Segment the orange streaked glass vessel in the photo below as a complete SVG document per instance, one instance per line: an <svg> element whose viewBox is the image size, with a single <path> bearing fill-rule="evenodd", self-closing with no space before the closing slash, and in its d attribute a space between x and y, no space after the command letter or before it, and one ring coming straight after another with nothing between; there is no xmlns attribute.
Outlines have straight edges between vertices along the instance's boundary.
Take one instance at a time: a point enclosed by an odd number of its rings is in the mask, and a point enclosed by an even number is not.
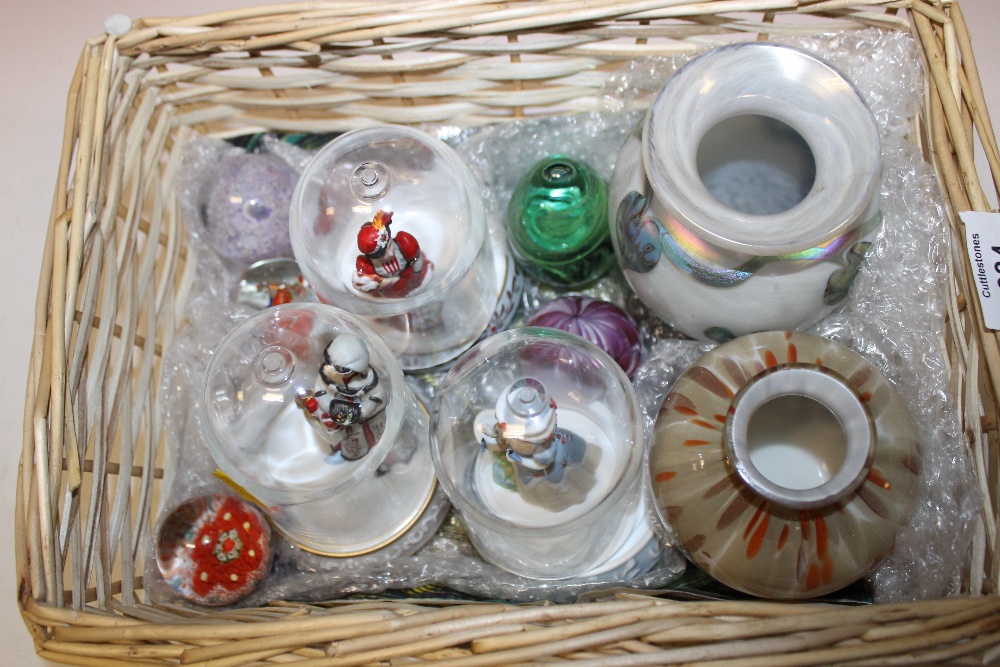
<svg viewBox="0 0 1000 667"><path fill-rule="evenodd" d="M915 431L910 415L891 383L865 358L842 345L811 334L787 332L763 332L738 338L711 350L674 384L657 417L649 457L649 474L656 511L691 560L720 582L752 595L782 599L810 598L833 592L863 577L892 550L897 528L914 506L921 464Z"/></svg>

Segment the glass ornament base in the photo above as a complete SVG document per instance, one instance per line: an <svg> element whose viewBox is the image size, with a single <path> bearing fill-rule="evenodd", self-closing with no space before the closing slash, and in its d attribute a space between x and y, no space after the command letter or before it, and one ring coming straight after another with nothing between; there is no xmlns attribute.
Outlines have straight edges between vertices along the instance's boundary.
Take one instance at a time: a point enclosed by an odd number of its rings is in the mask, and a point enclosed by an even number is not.
<svg viewBox="0 0 1000 667"><path fill-rule="evenodd" d="M510 324L519 304L524 287L524 279L512 256L506 252L502 245L494 243L494 268L496 275L496 298L493 302L493 312L486 326L474 343L506 329ZM442 351L434 355L421 355L404 352L397 357L401 367L406 372L445 372L461 354L472 345L462 344L452 349ZM381 332L392 347L392 335ZM442 316L443 323L448 321L446 312ZM456 316L463 317L461 312Z"/></svg>
<svg viewBox="0 0 1000 667"><path fill-rule="evenodd" d="M348 460L341 451L334 451L329 443L322 439L301 415L301 411L294 404L284 411L274 422L263 441L258 462L268 469L275 483L284 486L293 486L305 492L338 486L349 482L355 474L354 461ZM315 554L337 558L353 557L378 551L399 539L419 523L434 496L437 485L433 473L421 477L421 486L409 490L408 496L415 500L411 512L398 514L396 523L372 527L370 517L362 513L338 512L336 505L331 505L329 511L337 515L326 531L321 531L283 528L281 514L272 516L272 524L284 537L301 548ZM415 452L403 449L386 458L365 485L393 486L394 469L408 465ZM378 442L385 419L378 419L379 415L366 424L348 428L342 445L349 439L362 439L372 443ZM302 539L307 533L312 539ZM377 496L377 490L368 489Z"/></svg>
<svg viewBox="0 0 1000 667"><path fill-rule="evenodd" d="M623 518L623 526L630 526L630 530L622 532L622 539L609 546L607 559L600 559L597 565L583 574L580 578L595 578L628 580L647 572L655 566L662 553L662 546L659 538L655 535L648 518L645 501L638 503L635 509Z"/></svg>

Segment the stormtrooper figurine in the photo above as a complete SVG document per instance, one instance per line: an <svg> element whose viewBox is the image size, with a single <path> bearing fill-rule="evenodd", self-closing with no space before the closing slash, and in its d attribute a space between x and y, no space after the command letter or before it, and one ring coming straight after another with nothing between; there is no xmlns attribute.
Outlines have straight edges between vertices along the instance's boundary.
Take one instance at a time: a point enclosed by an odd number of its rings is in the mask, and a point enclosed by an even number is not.
<svg viewBox="0 0 1000 667"><path fill-rule="evenodd" d="M344 459L353 460L363 457L376 442L380 433L375 433L373 419L386 408L386 392L375 370L369 363L369 351L363 340L354 334L341 333L324 350L324 360L319 369L314 391L308 391L297 397L296 402L321 438L330 444L333 453L340 452Z"/></svg>
<svg viewBox="0 0 1000 667"><path fill-rule="evenodd" d="M513 464L520 486L530 490L542 480L557 485L562 482L566 471L579 465L586 455L587 443L573 432L556 427L556 402L548 396L542 383L532 378L523 378L514 382L501 393L492 416L485 410L475 419L475 428L482 449L501 453Z"/></svg>
<svg viewBox="0 0 1000 667"><path fill-rule="evenodd" d="M392 297L404 297L423 283L431 264L426 261L417 241L412 235L402 231L393 236L389 228L392 220L392 212L378 210L371 221L363 224L357 235L357 244L361 254L356 259L356 271L352 279L353 286L363 292Z"/></svg>

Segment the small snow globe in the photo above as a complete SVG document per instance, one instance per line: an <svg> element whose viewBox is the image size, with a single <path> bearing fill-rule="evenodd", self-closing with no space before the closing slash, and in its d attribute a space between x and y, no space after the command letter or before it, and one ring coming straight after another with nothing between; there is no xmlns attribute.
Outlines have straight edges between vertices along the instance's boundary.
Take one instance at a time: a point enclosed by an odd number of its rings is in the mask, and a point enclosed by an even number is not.
<svg viewBox="0 0 1000 667"><path fill-rule="evenodd" d="M289 303L263 310L234 329L218 346L207 369L201 410L209 447L219 469L217 475L263 509L280 532L300 548L326 556L347 557L373 553L412 531L423 531L429 537L438 526L424 526L421 520L435 495L436 482L428 448L428 413L411 392L393 355L376 333L361 319L325 304ZM411 532L406 541L416 549L422 542Z"/></svg>
<svg viewBox="0 0 1000 667"><path fill-rule="evenodd" d="M581 337L550 328L527 327L496 334L478 344L459 359L443 380L433 405L431 432L433 462L442 485L466 523L472 540L484 559L515 574L538 579L584 578L607 572L635 557L656 539L647 520L640 479L643 445L642 415L633 389L622 369L606 353Z"/></svg>
<svg viewBox="0 0 1000 667"><path fill-rule="evenodd" d="M425 369L450 361L470 347L486 331L500 295L507 263L503 245L492 243L477 183L456 153L443 142L415 129L388 125L352 131L342 135L322 149L304 171L293 197L290 225L294 254L306 279L313 285L321 300L364 318L378 331L405 370Z"/></svg>

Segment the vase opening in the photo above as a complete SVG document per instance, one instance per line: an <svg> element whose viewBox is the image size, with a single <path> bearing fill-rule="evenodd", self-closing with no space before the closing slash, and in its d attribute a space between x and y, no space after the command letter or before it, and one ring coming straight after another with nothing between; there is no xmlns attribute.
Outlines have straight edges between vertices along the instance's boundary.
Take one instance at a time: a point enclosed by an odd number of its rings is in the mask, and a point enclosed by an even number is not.
<svg viewBox="0 0 1000 667"><path fill-rule="evenodd" d="M846 436L842 424L826 406L810 397L798 395L783 395L769 400L760 406L750 418L747 431L747 447L750 459L758 471L766 478L777 485L794 490L811 489L826 483L843 464L846 444Z"/></svg>
<svg viewBox="0 0 1000 667"><path fill-rule="evenodd" d="M845 380L829 370L806 364L788 364L763 372L748 383L734 398L726 426L726 445L730 459L743 481L754 491L780 505L799 509L814 508L838 501L853 491L867 475L875 439L871 416L865 403Z"/></svg>
<svg viewBox="0 0 1000 667"><path fill-rule="evenodd" d="M735 211L758 216L775 215L791 209L806 198L813 186L816 175L816 161L808 143L798 131L782 121L764 115L748 114L726 118L709 129L698 144L696 156L698 174L704 186L719 203Z"/></svg>

